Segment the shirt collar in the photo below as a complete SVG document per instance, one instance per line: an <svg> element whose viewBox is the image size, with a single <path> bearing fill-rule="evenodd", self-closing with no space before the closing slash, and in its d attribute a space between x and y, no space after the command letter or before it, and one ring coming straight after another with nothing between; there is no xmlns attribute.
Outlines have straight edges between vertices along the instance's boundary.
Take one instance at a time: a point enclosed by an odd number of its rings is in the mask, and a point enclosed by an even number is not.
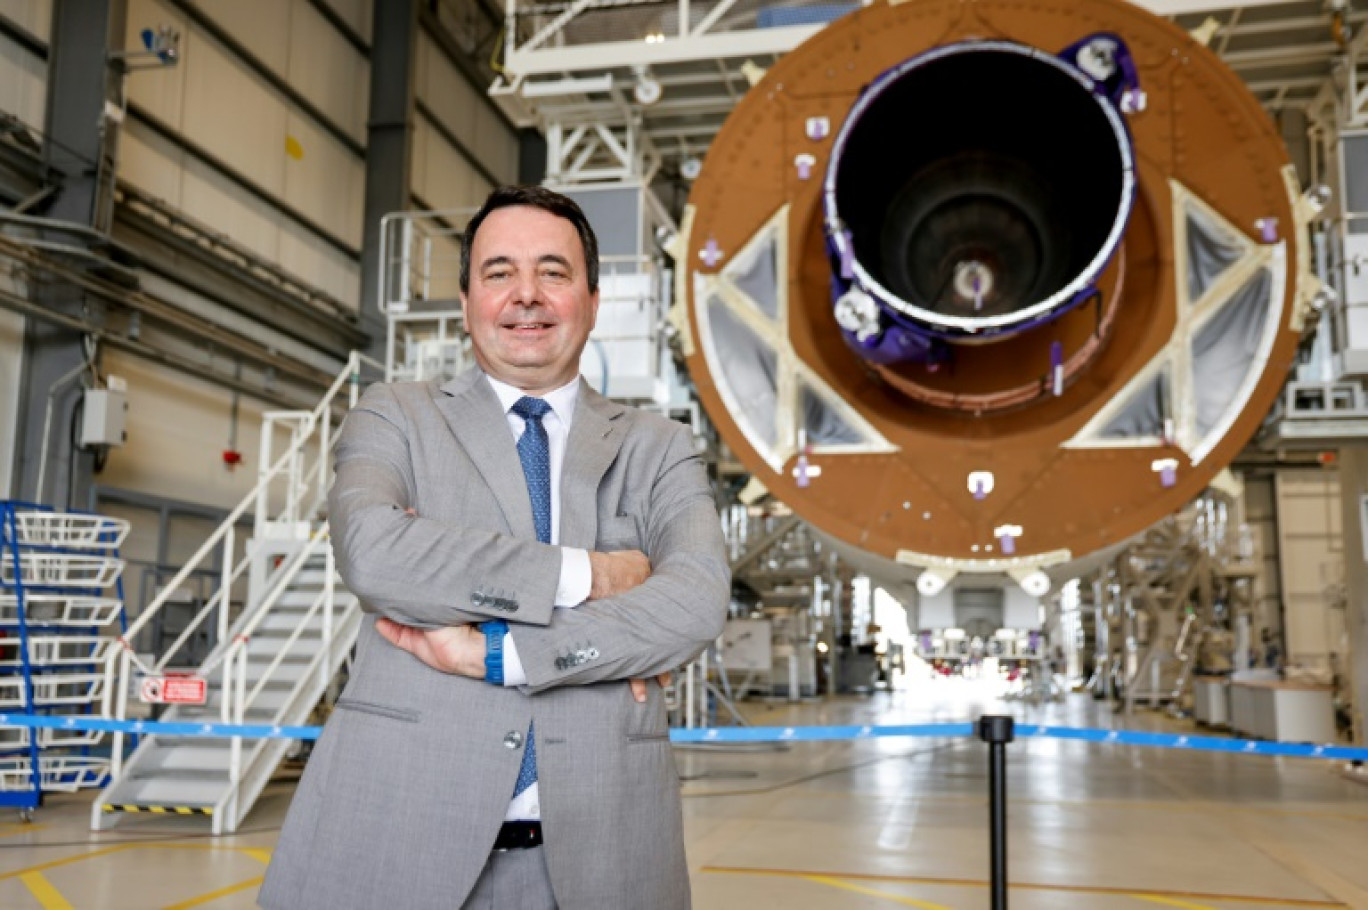
<svg viewBox="0 0 1368 910"><path fill-rule="evenodd" d="M579 391L580 381L578 376L569 383L542 396L558 419L568 428L570 426ZM486 378L496 395L505 414L509 413L516 402L526 394L517 388L485 374Z"/></svg>

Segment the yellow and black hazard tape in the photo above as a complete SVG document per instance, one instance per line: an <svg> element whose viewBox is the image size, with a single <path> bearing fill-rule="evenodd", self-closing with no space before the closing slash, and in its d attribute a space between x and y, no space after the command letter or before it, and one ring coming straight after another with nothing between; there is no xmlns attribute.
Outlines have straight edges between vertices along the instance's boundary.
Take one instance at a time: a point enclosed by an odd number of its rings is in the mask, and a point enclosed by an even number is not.
<svg viewBox="0 0 1368 910"><path fill-rule="evenodd" d="M106 812L146 813L155 814L178 815L198 815L211 816L214 812L213 807L173 806L122 804L103 804L102 809Z"/></svg>

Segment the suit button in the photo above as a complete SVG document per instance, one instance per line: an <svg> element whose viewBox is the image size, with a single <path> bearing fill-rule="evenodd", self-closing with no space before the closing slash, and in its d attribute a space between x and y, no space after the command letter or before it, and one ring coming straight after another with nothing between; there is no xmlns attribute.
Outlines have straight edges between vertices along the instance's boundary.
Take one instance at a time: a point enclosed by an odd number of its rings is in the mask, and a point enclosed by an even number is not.
<svg viewBox="0 0 1368 910"><path fill-rule="evenodd" d="M581 649L576 652L575 656L578 663L582 663L589 659L586 650Z"/></svg>
<svg viewBox="0 0 1368 910"><path fill-rule="evenodd" d="M591 648L587 651L589 660L596 660L600 655L599 651L595 648Z"/></svg>
<svg viewBox="0 0 1368 910"><path fill-rule="evenodd" d="M507 749L516 749L521 746L523 739L523 734L517 731L510 731L504 736L503 743Z"/></svg>
<svg viewBox="0 0 1368 910"><path fill-rule="evenodd" d="M471 594L471 602L476 606L484 606L486 602L486 596L481 592L476 592Z"/></svg>

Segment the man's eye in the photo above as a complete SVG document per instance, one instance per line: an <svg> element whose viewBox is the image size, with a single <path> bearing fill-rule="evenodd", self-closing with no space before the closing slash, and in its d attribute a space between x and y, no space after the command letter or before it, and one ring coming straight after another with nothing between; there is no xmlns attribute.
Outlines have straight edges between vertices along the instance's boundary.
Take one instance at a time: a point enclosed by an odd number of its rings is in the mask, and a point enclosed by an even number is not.
<svg viewBox="0 0 1368 910"><path fill-rule="evenodd" d="M558 281L568 280L568 274L564 270L554 269L549 269L547 270L543 270L543 277L549 280Z"/></svg>
<svg viewBox="0 0 1368 910"><path fill-rule="evenodd" d="M506 270L500 270L498 271L490 272L486 274L486 281L500 281L505 280L512 274Z"/></svg>

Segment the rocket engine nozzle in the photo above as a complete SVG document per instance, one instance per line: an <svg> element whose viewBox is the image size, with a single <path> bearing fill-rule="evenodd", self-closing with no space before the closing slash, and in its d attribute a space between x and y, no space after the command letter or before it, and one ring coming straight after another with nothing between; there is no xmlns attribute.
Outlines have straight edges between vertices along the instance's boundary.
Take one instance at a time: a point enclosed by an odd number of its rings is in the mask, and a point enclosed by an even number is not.
<svg viewBox="0 0 1368 910"><path fill-rule="evenodd" d="M868 360L880 364L936 359L937 340L985 340L1023 331L1054 319L1089 296L1121 243L1135 195L1134 151L1122 111L1138 93L1126 45L1113 35L1087 37L1058 56L1015 42L974 40L942 46L898 64L873 81L852 108L834 141L823 192L825 230L833 259L833 292L837 320L849 343Z"/></svg>

